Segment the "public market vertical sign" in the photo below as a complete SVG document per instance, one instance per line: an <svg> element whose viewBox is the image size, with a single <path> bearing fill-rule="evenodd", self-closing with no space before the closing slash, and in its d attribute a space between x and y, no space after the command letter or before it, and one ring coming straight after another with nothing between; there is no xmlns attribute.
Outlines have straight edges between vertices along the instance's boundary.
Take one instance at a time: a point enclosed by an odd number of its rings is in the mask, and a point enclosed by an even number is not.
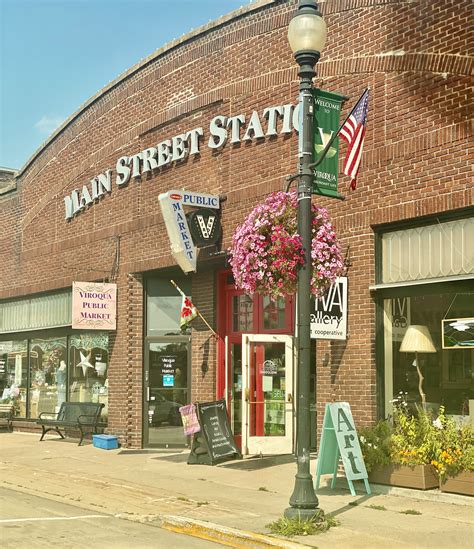
<svg viewBox="0 0 474 549"><path fill-rule="evenodd" d="M314 121L313 126L314 130L313 139L313 161L315 163L333 135L339 128L341 107L347 97L320 89L313 89L314 109ZM339 137L336 137L328 150L324 159L319 165L314 168L313 189L312 193L335 198L339 198L338 189L338 159Z"/></svg>
<svg viewBox="0 0 474 549"><path fill-rule="evenodd" d="M117 284L107 283L73 282L72 291L72 328L77 329L100 330L116 330L116 306Z"/></svg>
<svg viewBox="0 0 474 549"><path fill-rule="evenodd" d="M346 340L347 336L347 313L348 291L348 281L347 277L338 277L328 290L325 295L318 299L312 298L310 309L310 334L312 339Z"/></svg>

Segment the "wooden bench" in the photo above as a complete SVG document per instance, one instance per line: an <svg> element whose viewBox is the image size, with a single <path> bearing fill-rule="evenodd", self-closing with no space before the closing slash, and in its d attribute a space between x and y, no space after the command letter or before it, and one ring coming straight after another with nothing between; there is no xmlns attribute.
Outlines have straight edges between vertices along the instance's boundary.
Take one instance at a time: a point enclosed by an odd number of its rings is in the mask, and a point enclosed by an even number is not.
<svg viewBox="0 0 474 549"><path fill-rule="evenodd" d="M85 435L89 433L96 434L97 430L100 426L100 417L104 404L100 403L84 402L63 402L58 413L42 412L37 420L37 424L42 425L42 435L40 439L41 442L48 431L54 430L63 438L65 438L60 429L64 429L68 427L79 429L81 434L79 444L81 444Z"/></svg>
<svg viewBox="0 0 474 549"><path fill-rule="evenodd" d="M14 403L0 403L0 422L4 422L6 425L8 430L11 432L13 431L13 426L12 422L14 414Z"/></svg>

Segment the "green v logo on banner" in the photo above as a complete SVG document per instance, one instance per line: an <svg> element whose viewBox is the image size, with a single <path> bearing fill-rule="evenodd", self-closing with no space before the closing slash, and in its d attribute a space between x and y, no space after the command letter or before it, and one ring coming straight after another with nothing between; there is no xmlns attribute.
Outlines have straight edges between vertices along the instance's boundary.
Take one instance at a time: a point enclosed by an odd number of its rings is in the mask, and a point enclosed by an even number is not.
<svg viewBox="0 0 474 549"><path fill-rule="evenodd" d="M313 140L313 162L317 161L331 138L339 129L341 106L347 98L344 96L323 90L317 89L312 90L314 103ZM313 186L312 193L335 198L340 198L338 191L338 159L339 139L337 136L328 150L324 159L319 165L314 168Z"/></svg>

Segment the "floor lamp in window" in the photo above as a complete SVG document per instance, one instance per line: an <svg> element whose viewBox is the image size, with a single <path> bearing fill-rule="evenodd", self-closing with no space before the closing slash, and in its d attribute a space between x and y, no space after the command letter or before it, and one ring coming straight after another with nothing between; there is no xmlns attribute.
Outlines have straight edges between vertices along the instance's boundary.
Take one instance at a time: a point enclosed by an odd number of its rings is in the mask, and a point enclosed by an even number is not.
<svg viewBox="0 0 474 549"><path fill-rule="evenodd" d="M423 410L426 411L426 396L423 390L423 382L424 378L419 367L418 358L418 353L435 353L436 351L431 336L427 327L422 325L412 325L408 327L400 347L400 352L411 352L415 353L415 359L414 364L416 367L419 378L419 391L421 398Z"/></svg>

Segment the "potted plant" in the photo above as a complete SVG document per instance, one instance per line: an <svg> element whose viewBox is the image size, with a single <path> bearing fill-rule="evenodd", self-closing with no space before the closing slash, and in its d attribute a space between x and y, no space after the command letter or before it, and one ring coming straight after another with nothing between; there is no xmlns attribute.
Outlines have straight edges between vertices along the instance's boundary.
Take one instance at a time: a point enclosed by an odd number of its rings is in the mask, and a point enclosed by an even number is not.
<svg viewBox="0 0 474 549"><path fill-rule="evenodd" d="M454 420L445 416L444 409L445 408L441 407L439 416L433 424L439 429L441 438L441 444L438 452L432 462L439 476L440 484L440 489L445 492L451 492L466 495L474 496L474 430L468 425L458 426Z"/></svg>
<svg viewBox="0 0 474 549"><path fill-rule="evenodd" d="M386 420L381 420L373 427L362 427L359 431L359 437L365 464L370 479L370 473L392 463L390 449L390 440L393 430L392 424Z"/></svg>
<svg viewBox="0 0 474 549"><path fill-rule="evenodd" d="M394 402L394 411L392 419L380 422L372 429L361 430L361 446L369 476L369 482L421 489L425 490L438 487L439 481L432 462L438 454L440 443L440 432L433 425L431 414L420 409L409 411L405 394L401 394Z"/></svg>

